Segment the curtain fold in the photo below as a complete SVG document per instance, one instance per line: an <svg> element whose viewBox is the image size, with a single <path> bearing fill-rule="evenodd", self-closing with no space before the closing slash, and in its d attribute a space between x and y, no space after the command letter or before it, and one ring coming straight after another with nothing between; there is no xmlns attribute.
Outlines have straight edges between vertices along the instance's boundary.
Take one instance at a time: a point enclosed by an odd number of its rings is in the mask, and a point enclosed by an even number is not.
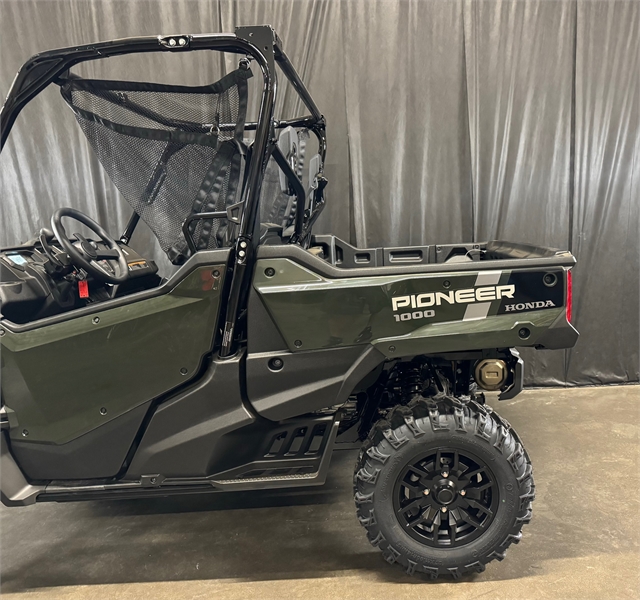
<svg viewBox="0 0 640 600"><path fill-rule="evenodd" d="M450 243L470 240L472 234L469 138L463 54L462 1L441 3L407 0L400 2L344 2L343 26L347 128L349 144L351 188L355 228L355 242L360 246Z"/></svg>
<svg viewBox="0 0 640 600"><path fill-rule="evenodd" d="M575 141L574 206L571 249L579 260L574 272L574 295L575 323L582 336L581 342L567 354L567 381L573 384L620 383L638 380L639 314L639 273L638 232L640 197L640 5L636 2L579 2L577 14Z"/></svg>

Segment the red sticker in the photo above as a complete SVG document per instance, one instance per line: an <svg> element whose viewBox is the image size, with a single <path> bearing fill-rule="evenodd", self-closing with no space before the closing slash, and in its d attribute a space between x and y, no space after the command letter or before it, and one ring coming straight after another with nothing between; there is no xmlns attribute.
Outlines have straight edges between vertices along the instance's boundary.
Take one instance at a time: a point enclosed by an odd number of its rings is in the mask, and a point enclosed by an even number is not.
<svg viewBox="0 0 640 600"><path fill-rule="evenodd" d="M78 285L79 297L82 298L88 298L89 296L88 282L85 280L80 280L79 282L78 280Z"/></svg>

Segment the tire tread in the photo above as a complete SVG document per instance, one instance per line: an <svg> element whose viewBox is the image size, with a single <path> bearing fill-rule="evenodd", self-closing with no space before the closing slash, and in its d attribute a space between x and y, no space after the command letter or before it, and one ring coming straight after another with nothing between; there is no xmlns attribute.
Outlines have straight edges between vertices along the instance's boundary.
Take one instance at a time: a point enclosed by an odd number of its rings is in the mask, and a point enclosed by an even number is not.
<svg viewBox="0 0 640 600"><path fill-rule="evenodd" d="M365 527L370 543L380 549L385 560L390 563L400 563L409 575L424 573L432 579L447 575L458 581L465 573L484 572L486 564L494 560L503 561L507 549L513 544L518 544L522 536L521 528L531 520L532 503L535 498L535 487L530 459L518 436L509 423L489 407L473 401L464 403L453 397L446 396L435 399L417 399L404 406L398 406L391 410L386 418L375 424L361 448L354 473L354 489L358 520ZM468 564L445 568L415 562L406 557L387 540L378 525L373 504L375 486L380 472L386 463L400 447L409 442L411 438L418 438L426 434L425 426L437 435L444 431L463 430L486 441L502 454L513 470L518 484L519 510L506 536L492 551Z"/></svg>

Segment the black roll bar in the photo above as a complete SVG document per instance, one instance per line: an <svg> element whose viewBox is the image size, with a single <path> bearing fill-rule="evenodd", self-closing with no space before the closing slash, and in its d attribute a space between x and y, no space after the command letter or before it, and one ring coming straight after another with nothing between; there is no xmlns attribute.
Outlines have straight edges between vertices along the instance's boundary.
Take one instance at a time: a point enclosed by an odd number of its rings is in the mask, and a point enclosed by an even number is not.
<svg viewBox="0 0 640 600"><path fill-rule="evenodd" d="M315 120L318 121L322 120L322 115L314 101L285 52L281 47L281 42L277 37L274 46L274 56L282 71L292 85Z"/></svg>
<svg viewBox="0 0 640 600"><path fill-rule="evenodd" d="M186 52L198 50L214 50L252 56L262 67L266 67L265 57L255 45L233 34L195 34L191 35L151 36L127 38L42 52L31 57L21 68L16 76L0 113L0 148L3 148L16 118L25 105L66 71L78 63L127 54L154 52ZM262 68L269 78L273 77L271 70Z"/></svg>
<svg viewBox="0 0 640 600"><path fill-rule="evenodd" d="M319 151L324 165L326 150L325 121L309 92L282 48L281 42L271 26L237 27L235 34L205 34L134 37L60 49L36 54L25 63L16 76L4 104L0 110L0 152L4 146L17 117L26 104L76 64L125 54L155 52L186 52L200 50L214 50L249 56L255 60L263 75L263 87L257 122L246 123L245 129L256 131L241 201L244 205L235 248L232 254L234 265L220 353L222 357L232 355L235 326L245 294L258 240L253 240L263 174L271 151L270 145L272 130L289 126L309 128L319 140ZM277 84L275 69L276 63L287 78L311 114L288 120L274 121L273 116ZM305 199L294 182L298 198L300 215L295 224L297 238L302 232ZM123 241L129 241L140 217L134 212L121 237ZM222 124L221 130L236 125Z"/></svg>

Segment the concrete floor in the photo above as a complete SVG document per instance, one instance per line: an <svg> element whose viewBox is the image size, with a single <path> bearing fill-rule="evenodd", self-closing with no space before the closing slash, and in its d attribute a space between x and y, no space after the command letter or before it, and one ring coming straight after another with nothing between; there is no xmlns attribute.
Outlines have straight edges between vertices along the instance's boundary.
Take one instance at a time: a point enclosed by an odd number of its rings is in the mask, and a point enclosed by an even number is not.
<svg viewBox="0 0 640 600"><path fill-rule="evenodd" d="M356 519L350 492L354 452L336 453L329 480L324 487L291 493L248 493L149 500L54 504L0 510L2 593L12 598L93 599L261 598L386 599L417 598L566 599L640 598L640 483L639 458L640 386L526 391L515 400L499 405L500 412L518 430L530 454L535 468L537 492L532 523L526 528L521 544L510 549L504 562L492 562L483 574L471 576L458 583L434 583L405 575L399 568L387 565L370 545Z"/></svg>

